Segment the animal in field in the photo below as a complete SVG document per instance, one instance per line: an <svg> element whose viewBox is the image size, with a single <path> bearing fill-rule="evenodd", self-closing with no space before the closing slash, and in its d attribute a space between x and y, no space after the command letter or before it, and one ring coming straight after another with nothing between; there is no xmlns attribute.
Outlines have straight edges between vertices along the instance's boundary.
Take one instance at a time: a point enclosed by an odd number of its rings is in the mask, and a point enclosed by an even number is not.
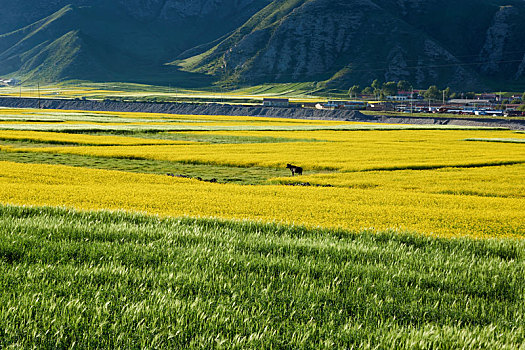
<svg viewBox="0 0 525 350"><path fill-rule="evenodd" d="M290 169L293 177L295 174L302 175L303 173L303 168L301 167L290 164L287 164L286 168Z"/></svg>

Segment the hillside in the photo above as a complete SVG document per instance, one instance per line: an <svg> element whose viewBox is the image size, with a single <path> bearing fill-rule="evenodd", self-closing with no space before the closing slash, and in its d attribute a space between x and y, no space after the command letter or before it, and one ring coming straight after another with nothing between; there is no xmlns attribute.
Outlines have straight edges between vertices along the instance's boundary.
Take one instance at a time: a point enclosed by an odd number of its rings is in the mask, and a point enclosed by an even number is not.
<svg viewBox="0 0 525 350"><path fill-rule="evenodd" d="M0 29L6 34L0 34L0 76L17 76L34 81L53 82L59 80L77 79L97 81L139 81L155 83L171 82L182 79L187 80L187 75L163 64L184 51L222 36L233 30L266 4L267 0L176 1L168 0L106 2L101 0L89 2L81 0L65 5L63 0L41 4L35 1L28 1L21 4L0 0L0 6L4 6L11 15L0 23ZM29 6L31 2L35 3L33 9ZM44 13L46 17L37 17Z"/></svg>
<svg viewBox="0 0 525 350"><path fill-rule="evenodd" d="M226 80L249 83L299 81L325 81L330 86L339 86L357 83L370 84L375 78L382 81L407 79L417 86L427 86L431 84L448 85L456 88L481 89L506 83L523 84L525 76L525 29L524 25L525 1L463 1L460 5L442 0L424 2L416 1L324 0L290 0L273 2L227 38L210 50L181 62L183 69L222 76Z"/></svg>
<svg viewBox="0 0 525 350"><path fill-rule="evenodd" d="M525 89L525 0L465 0L457 4L446 0L283 0L140 0L107 2L102 0L56 0L45 2L0 0L4 15L0 21L0 76L43 82L73 80L141 82L185 86L208 86L215 81L233 86L266 83L297 82L318 82L321 88L345 88L354 84L369 85L372 81L409 80L415 87L426 87L432 84L451 87L459 90Z"/></svg>

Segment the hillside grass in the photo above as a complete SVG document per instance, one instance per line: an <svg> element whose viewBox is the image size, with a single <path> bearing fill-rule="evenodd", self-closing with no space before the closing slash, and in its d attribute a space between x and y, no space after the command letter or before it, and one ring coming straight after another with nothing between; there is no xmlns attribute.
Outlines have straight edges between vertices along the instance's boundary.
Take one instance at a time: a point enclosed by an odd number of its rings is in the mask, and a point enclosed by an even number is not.
<svg viewBox="0 0 525 350"><path fill-rule="evenodd" d="M53 84L40 86L32 85L27 85L15 87L0 87L0 95L30 97L36 98L39 96L47 98L80 98L84 97L92 99L119 99L135 101L163 101L167 102L186 101L204 101L249 102L261 103L264 97L280 96L289 98L294 102L298 101L313 102L325 102L330 96L317 93L316 83L302 83L268 84L230 89L219 86L208 85L201 88L187 88L179 86L164 85L154 85L112 82L108 83L101 83L77 81L70 81L59 84ZM347 94L337 94L330 97L347 98Z"/></svg>
<svg viewBox="0 0 525 350"><path fill-rule="evenodd" d="M443 349L456 348L484 348L519 349L525 342L525 285L524 240L440 239L399 232L357 232L208 219L168 219L118 212L77 212L65 209L0 206L0 348L64 348L232 348L245 349L358 348L362 349L393 348Z"/></svg>

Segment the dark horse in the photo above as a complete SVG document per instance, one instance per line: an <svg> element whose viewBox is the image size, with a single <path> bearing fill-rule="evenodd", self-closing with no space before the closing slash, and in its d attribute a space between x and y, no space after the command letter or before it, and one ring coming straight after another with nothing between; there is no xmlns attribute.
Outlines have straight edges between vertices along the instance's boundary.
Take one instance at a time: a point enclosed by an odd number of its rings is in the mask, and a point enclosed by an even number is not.
<svg viewBox="0 0 525 350"><path fill-rule="evenodd" d="M289 164L287 164L286 168L290 169L292 173L292 176L296 175L294 174L302 175L303 173L303 168Z"/></svg>

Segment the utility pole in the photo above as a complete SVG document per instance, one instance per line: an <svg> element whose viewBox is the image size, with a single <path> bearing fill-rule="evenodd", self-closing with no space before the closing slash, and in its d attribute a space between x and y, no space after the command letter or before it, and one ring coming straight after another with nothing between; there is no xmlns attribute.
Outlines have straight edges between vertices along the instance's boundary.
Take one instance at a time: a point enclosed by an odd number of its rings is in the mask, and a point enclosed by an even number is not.
<svg viewBox="0 0 525 350"><path fill-rule="evenodd" d="M42 108L41 107L40 94L40 85L38 82L37 86L38 92L38 109Z"/></svg>
<svg viewBox="0 0 525 350"><path fill-rule="evenodd" d="M414 90L412 86L411 95L411 109L410 111L411 115L413 114L413 110L414 96Z"/></svg>

